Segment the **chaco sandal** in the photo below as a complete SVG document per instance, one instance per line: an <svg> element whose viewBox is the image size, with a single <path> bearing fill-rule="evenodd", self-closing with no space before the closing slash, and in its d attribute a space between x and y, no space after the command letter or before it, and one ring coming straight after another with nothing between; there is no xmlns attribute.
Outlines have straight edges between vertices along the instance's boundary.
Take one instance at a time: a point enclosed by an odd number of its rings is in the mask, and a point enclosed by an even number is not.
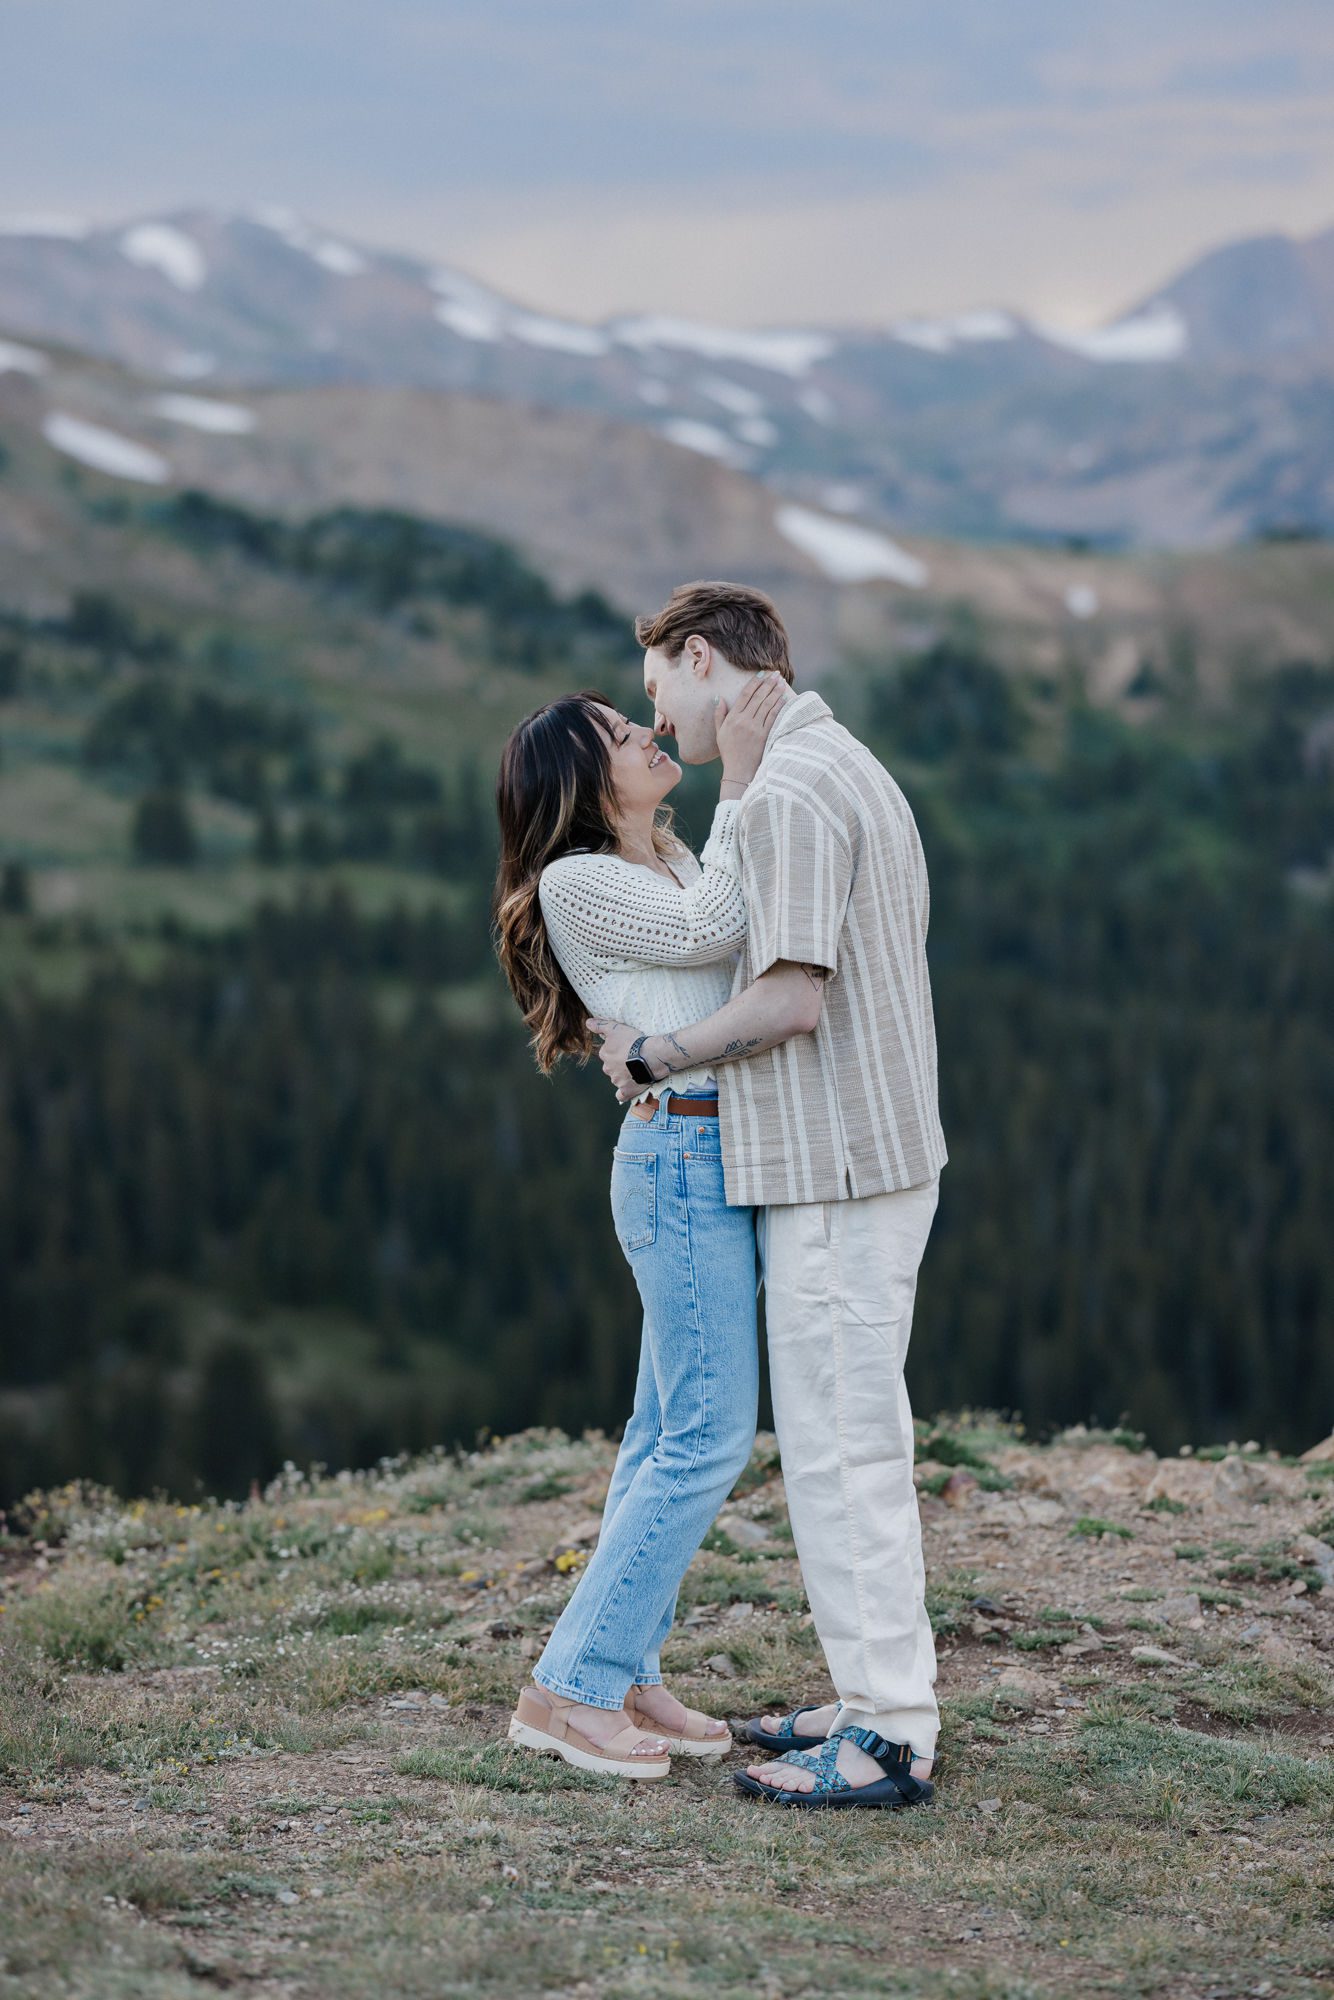
<svg viewBox="0 0 1334 2000"><path fill-rule="evenodd" d="M687 1707L685 1728L681 1734L674 1734L637 1705L638 1688L632 1687L625 1698L625 1709L636 1724L666 1742L670 1754L687 1756L709 1761L717 1761L726 1756L732 1747L731 1730L724 1723L721 1734L716 1733L715 1719Z"/></svg>
<svg viewBox="0 0 1334 2000"><path fill-rule="evenodd" d="M746 1740L757 1747L768 1751L779 1752L802 1751L816 1748L828 1739L825 1734L818 1735L801 1732L796 1726L801 1715L814 1712L827 1704L815 1703L803 1706L781 1719L776 1729L770 1732L764 1728L762 1717L753 1718L746 1724L743 1732Z"/></svg>
<svg viewBox="0 0 1334 2000"><path fill-rule="evenodd" d="M830 1735L815 1752L791 1751L776 1761L802 1767L814 1773L815 1787L808 1793L766 1784L743 1773L734 1774L733 1783L742 1793L794 1809L832 1809L857 1807L900 1808L931 1800L935 1791L931 1781L914 1779L909 1772L914 1752L909 1744L891 1744L871 1730L852 1726ZM856 1788L837 1769L838 1744L844 1736L856 1744L877 1762L885 1777Z"/></svg>
<svg viewBox="0 0 1334 2000"><path fill-rule="evenodd" d="M535 1684L523 1688L506 1732L510 1741L536 1751L559 1757L575 1768L593 1773L639 1780L665 1779L670 1773L670 1758L665 1748L652 1755L640 1745L665 1745L667 1740L659 1731L650 1735L628 1718L606 1744L596 1742L581 1731L575 1716L581 1705Z"/></svg>

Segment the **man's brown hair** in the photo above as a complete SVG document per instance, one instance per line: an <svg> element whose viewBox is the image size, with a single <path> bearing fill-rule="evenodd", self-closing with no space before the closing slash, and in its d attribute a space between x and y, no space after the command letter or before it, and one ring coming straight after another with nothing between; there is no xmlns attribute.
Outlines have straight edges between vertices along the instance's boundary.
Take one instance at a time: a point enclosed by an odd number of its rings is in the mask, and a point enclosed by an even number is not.
<svg viewBox="0 0 1334 2000"><path fill-rule="evenodd" d="M659 649L673 659L680 655L689 636L696 633L718 648L733 665L743 670L775 670L791 685L793 678L786 629L771 599L759 590L722 581L697 581L676 586L665 606L657 613L640 615L635 622L635 637L645 649Z"/></svg>

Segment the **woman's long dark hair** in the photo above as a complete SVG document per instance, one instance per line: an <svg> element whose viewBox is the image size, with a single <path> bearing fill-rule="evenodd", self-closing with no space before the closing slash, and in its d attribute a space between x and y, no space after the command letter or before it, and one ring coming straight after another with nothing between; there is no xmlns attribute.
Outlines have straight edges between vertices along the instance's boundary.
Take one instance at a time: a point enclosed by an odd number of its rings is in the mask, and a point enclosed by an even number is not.
<svg viewBox="0 0 1334 2000"><path fill-rule="evenodd" d="M584 1060L597 1046L584 1024L588 1011L562 971L548 937L538 898L540 874L549 863L577 849L613 855L619 851L619 818L606 724L597 707L617 708L608 697L591 689L548 702L515 727L503 750L495 792L500 828L500 853L492 910L496 950L503 970L528 1027L539 1069L548 1074L561 1054ZM681 853L682 843L672 830L670 810L660 807L653 828L654 851L664 856Z"/></svg>

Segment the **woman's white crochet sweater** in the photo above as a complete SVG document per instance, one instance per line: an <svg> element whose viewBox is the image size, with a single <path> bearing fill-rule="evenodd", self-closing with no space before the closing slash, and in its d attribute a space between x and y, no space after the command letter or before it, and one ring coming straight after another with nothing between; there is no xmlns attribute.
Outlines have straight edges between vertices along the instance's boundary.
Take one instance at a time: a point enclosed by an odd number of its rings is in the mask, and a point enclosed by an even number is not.
<svg viewBox="0 0 1334 2000"><path fill-rule="evenodd" d="M730 997L737 954L747 926L737 851L738 801L719 801L707 843L698 859L687 848L666 858L684 886L678 886L648 866L614 855L579 852L563 856L545 867L539 882L539 902L555 956L590 1014L612 1018L644 1032L669 1033L716 1011ZM678 1073L670 1079L674 1093L698 1092L717 1082L713 1069L697 1068ZM635 1101L656 1091L656 1085L639 1092Z"/></svg>

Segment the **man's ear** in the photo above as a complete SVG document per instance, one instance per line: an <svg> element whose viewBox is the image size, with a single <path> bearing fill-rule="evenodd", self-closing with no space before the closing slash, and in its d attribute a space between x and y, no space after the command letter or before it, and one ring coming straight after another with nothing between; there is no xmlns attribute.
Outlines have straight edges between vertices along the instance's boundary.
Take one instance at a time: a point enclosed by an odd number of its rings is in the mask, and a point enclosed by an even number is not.
<svg viewBox="0 0 1334 2000"><path fill-rule="evenodd" d="M684 654L693 675L698 678L706 677L712 666L712 648L709 641L701 635L691 633L685 641Z"/></svg>

